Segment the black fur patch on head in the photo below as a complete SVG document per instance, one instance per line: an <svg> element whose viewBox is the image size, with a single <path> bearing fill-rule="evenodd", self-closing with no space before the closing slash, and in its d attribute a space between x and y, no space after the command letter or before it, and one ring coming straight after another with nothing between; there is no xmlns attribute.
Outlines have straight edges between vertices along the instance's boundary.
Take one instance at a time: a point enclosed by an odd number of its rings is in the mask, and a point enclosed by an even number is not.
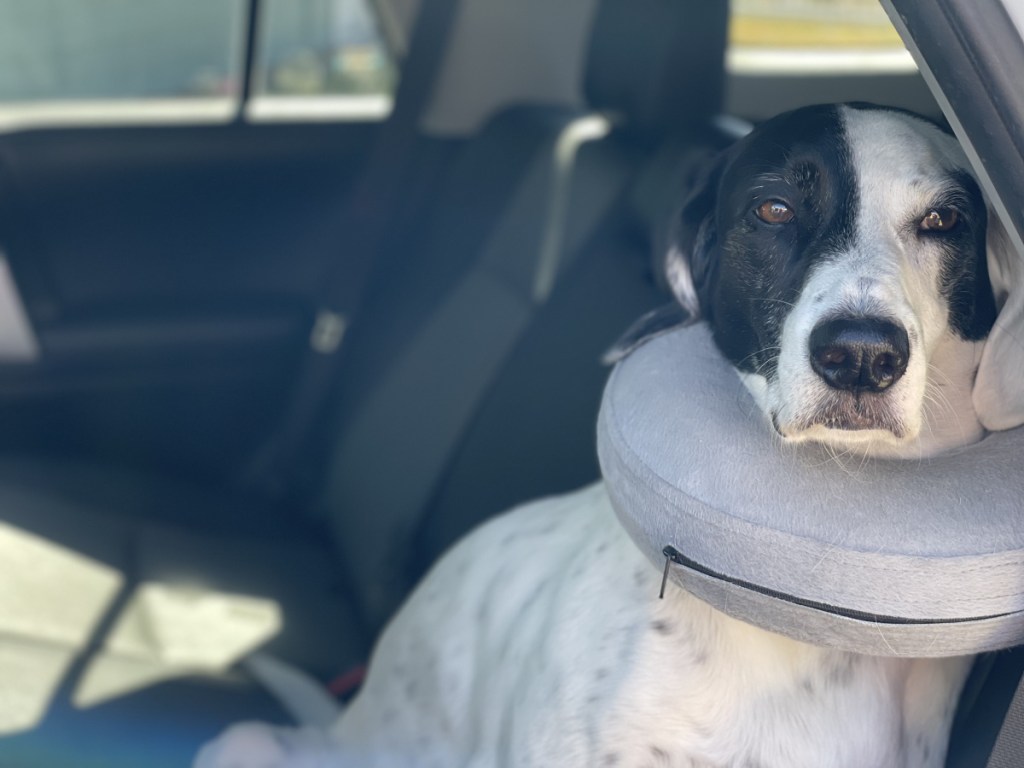
<svg viewBox="0 0 1024 768"><path fill-rule="evenodd" d="M997 311L988 272L986 240L987 226L987 210L980 188L969 174L961 171L951 173L948 187L943 196L934 203L936 207L951 207L959 213L959 221L952 231L937 234L921 233L921 237L934 237L941 243L944 254L940 283L940 290L949 303L949 327L964 340L980 340L987 336L995 322Z"/></svg>
<svg viewBox="0 0 1024 768"><path fill-rule="evenodd" d="M849 247L854 236L858 203L857 180L841 117L835 105L805 107L770 120L725 153L704 185L685 204L680 221L679 249L689 257L694 286L703 314L711 324L717 345L739 370L775 377L782 327L814 264ZM794 213L792 221L780 224L765 223L755 212L762 204L778 200Z"/></svg>

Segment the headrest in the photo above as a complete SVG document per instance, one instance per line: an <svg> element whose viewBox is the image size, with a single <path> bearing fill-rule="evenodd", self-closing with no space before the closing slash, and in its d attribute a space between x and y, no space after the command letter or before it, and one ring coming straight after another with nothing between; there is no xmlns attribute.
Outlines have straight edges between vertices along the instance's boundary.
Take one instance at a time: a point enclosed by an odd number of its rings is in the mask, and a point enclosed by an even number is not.
<svg viewBox="0 0 1024 768"><path fill-rule="evenodd" d="M597 0L515 0L474 0L460 3L437 80L420 124L423 131L433 136L467 136L476 133L493 117L509 107L531 105L580 107L580 92L588 30L591 26Z"/></svg>
<svg viewBox="0 0 1024 768"><path fill-rule="evenodd" d="M724 56L728 18L728 3L702 0L601 0L592 28L584 86L585 99L593 109L623 114L630 129L652 135L693 127L706 122L720 110L724 77Z"/></svg>
<svg viewBox="0 0 1024 768"><path fill-rule="evenodd" d="M873 655L899 657L950 656L1004 648L1024 642L1024 469L1024 429L995 433L952 454L924 460L838 460L816 445L781 445L734 372L714 346L705 324L665 333L635 351L618 365L607 384L599 420L598 441L601 466L618 517L636 544L660 570L666 563L665 547L672 547L668 577L711 605L736 618L805 642Z"/></svg>

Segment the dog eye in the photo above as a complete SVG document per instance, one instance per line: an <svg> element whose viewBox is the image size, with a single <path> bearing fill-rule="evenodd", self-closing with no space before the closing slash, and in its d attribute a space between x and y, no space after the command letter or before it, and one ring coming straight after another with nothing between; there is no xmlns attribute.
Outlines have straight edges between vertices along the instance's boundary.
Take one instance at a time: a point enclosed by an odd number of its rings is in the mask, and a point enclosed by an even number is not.
<svg viewBox="0 0 1024 768"><path fill-rule="evenodd" d="M920 222L919 227L919 231L936 232L946 232L955 227L959 220L959 216L956 210L949 208L936 208L930 210Z"/></svg>
<svg viewBox="0 0 1024 768"><path fill-rule="evenodd" d="M784 202L777 200L770 200L763 203L755 209L755 213L758 218L768 224L785 224L791 222L795 215L792 209Z"/></svg>

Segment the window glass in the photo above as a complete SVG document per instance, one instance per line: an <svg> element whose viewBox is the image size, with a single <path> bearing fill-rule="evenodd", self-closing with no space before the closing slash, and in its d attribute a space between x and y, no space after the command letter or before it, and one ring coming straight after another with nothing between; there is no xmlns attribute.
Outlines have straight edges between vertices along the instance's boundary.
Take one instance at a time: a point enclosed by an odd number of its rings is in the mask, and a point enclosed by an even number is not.
<svg viewBox="0 0 1024 768"><path fill-rule="evenodd" d="M262 13L256 93L272 96L379 96L393 93L397 77L395 64L368 0L265 0Z"/></svg>
<svg viewBox="0 0 1024 768"><path fill-rule="evenodd" d="M240 0L0 0L0 103L32 103L61 101L231 97L239 91L245 3Z"/></svg>
<svg viewBox="0 0 1024 768"><path fill-rule="evenodd" d="M914 71L914 64L878 0L733 0L730 33L729 69L734 72L778 71L811 74L840 71L853 72Z"/></svg>

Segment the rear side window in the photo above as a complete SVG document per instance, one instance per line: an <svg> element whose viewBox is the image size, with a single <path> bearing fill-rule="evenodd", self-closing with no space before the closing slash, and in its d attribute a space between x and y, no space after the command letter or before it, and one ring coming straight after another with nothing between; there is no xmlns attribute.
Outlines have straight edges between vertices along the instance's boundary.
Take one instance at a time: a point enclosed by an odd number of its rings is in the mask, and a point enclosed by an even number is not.
<svg viewBox="0 0 1024 768"><path fill-rule="evenodd" d="M732 0L728 68L735 73L773 72L813 75L825 72L866 73L885 71L913 71L916 67L878 0Z"/></svg>
<svg viewBox="0 0 1024 768"><path fill-rule="evenodd" d="M381 118L388 113L397 76L395 61L369 0L260 0L252 56L248 51L251 6L249 0L0 0L0 128L21 124L230 120L241 115L250 119ZM247 76L252 103L241 104Z"/></svg>
<svg viewBox="0 0 1024 768"><path fill-rule="evenodd" d="M397 72L368 0L265 0L261 28L261 44L259 49L257 91L263 94L307 96L314 95L350 96L392 94L395 88Z"/></svg>
<svg viewBox="0 0 1024 768"><path fill-rule="evenodd" d="M85 100L220 97L237 93L241 77L241 50L245 5L241 0L0 0L0 102L80 101Z"/></svg>
<svg viewBox="0 0 1024 768"><path fill-rule="evenodd" d="M258 39L253 76L253 98L246 111L252 120L288 119L297 114L331 119L384 117L390 110L397 79L397 67L369 0L263 0L258 28Z"/></svg>
<svg viewBox="0 0 1024 768"><path fill-rule="evenodd" d="M878 0L731 0L729 43L726 56L727 84L726 113L757 122L786 110L813 103L864 101L892 104L937 117L938 108L914 62Z"/></svg>

